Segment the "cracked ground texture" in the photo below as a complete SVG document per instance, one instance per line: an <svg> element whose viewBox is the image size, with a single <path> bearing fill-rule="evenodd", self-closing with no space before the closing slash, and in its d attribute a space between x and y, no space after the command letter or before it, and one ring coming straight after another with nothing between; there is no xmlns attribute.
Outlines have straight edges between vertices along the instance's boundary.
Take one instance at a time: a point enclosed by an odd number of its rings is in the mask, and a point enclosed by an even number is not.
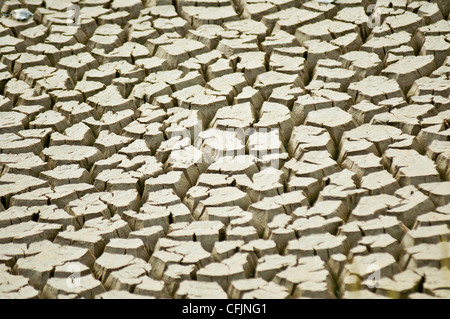
<svg viewBox="0 0 450 319"><path fill-rule="evenodd" d="M14 0L1 2L0 28L0 298L450 298L450 57L450 1L379 0L373 15L374 0L350 0ZM13 11L24 7L33 14L22 22L15 19Z"/></svg>

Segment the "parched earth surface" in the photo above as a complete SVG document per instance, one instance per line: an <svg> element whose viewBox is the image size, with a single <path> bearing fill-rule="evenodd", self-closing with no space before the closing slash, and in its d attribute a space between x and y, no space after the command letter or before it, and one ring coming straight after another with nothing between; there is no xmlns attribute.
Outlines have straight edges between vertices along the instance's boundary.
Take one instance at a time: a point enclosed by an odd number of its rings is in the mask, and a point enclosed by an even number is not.
<svg viewBox="0 0 450 319"><path fill-rule="evenodd" d="M450 41L450 1L379 0L374 15L370 0L173 0L14 0L1 2L0 45L0 298L450 298ZM15 18L19 8L27 8L33 15L21 22Z"/></svg>

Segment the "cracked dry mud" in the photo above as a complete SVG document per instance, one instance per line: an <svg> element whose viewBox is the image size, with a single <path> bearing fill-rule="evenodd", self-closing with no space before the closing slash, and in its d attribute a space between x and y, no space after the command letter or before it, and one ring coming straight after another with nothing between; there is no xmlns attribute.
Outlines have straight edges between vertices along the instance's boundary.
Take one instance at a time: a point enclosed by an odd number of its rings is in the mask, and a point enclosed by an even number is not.
<svg viewBox="0 0 450 319"><path fill-rule="evenodd" d="M179 0L1 0L0 35L0 298L450 298L450 1L378 0L380 24L372 29L366 8L375 0L293 1ZM77 25L67 25L68 7L74 3L81 8ZM7 13L25 7L34 14L27 21L17 21Z"/></svg>

